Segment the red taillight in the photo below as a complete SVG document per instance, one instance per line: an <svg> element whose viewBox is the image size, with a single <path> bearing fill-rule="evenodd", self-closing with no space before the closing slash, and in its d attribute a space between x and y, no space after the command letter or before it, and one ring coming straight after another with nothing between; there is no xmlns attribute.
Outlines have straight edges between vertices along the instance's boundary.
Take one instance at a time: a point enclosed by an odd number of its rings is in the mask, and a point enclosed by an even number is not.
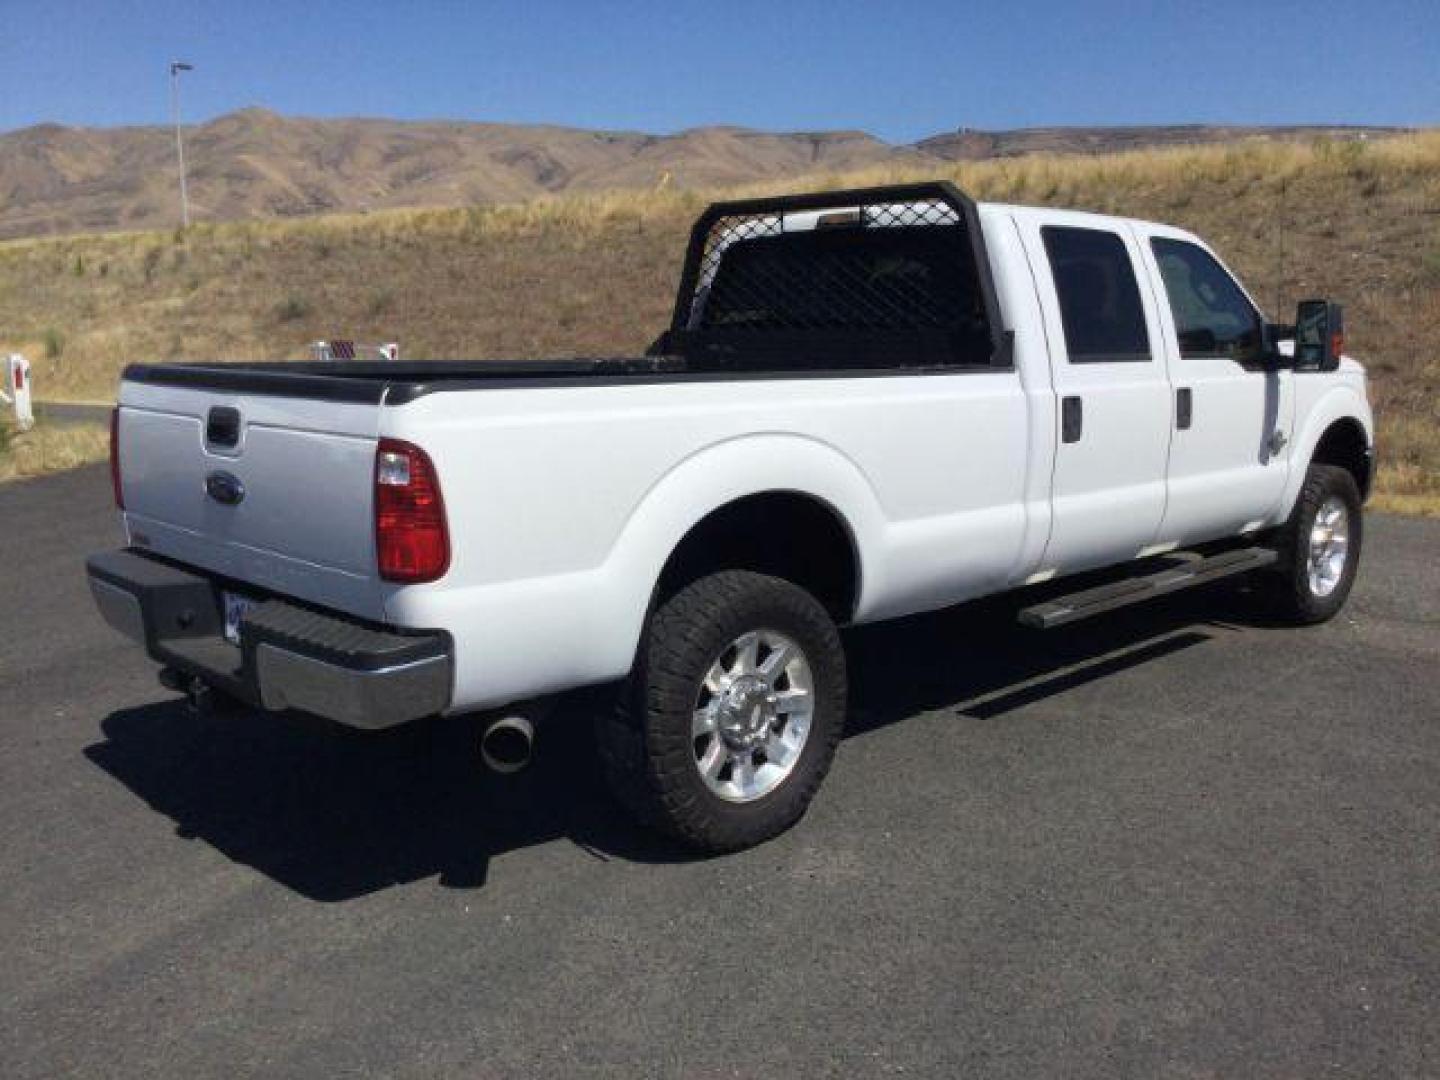
<svg viewBox="0 0 1440 1080"><path fill-rule="evenodd" d="M124 504L122 482L119 455L119 432L120 410L118 406L112 408L110 420L109 462L114 501L117 508L124 511Z"/></svg>
<svg viewBox="0 0 1440 1080"><path fill-rule="evenodd" d="M16 364L13 369L14 389L20 391L24 389L25 379L25 370L23 364Z"/></svg>
<svg viewBox="0 0 1440 1080"><path fill-rule="evenodd" d="M384 580L407 583L429 582L441 578L448 568L450 555L447 526L442 496L433 464L423 450L409 443L392 439L382 439L377 447L374 476L374 499L378 571Z"/></svg>
<svg viewBox="0 0 1440 1080"><path fill-rule="evenodd" d="M1331 352L1338 363L1343 354L1345 341L1343 329L1332 332Z"/></svg>

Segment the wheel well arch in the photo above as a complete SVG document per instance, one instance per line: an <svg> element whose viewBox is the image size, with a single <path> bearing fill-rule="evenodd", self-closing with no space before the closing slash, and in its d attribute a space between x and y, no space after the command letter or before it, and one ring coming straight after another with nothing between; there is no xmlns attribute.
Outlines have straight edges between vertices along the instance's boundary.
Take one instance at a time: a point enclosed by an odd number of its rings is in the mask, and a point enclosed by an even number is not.
<svg viewBox="0 0 1440 1080"><path fill-rule="evenodd" d="M1324 430L1311 456L1311 464L1323 464L1344 468L1351 473L1363 499L1368 498L1372 479L1370 464L1369 443L1364 429L1358 421L1352 418L1343 418L1334 421Z"/></svg>
<svg viewBox="0 0 1440 1080"><path fill-rule="evenodd" d="M851 620L860 594L860 559L854 535L843 515L827 502L806 493L790 490L772 490L744 496L719 506L695 523L676 544L660 571L652 603L658 603L704 575L723 570L750 570L783 578L811 592L840 624Z"/></svg>

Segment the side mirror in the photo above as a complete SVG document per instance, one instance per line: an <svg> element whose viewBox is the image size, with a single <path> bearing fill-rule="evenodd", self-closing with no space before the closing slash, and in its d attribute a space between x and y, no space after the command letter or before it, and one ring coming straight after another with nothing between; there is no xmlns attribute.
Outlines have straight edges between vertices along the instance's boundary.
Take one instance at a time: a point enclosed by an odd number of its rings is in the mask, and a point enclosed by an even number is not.
<svg viewBox="0 0 1440 1080"><path fill-rule="evenodd" d="M1324 300L1306 300L1298 304L1295 331L1295 347L1294 366L1297 371L1330 371L1337 369L1344 346L1343 310L1339 304Z"/></svg>

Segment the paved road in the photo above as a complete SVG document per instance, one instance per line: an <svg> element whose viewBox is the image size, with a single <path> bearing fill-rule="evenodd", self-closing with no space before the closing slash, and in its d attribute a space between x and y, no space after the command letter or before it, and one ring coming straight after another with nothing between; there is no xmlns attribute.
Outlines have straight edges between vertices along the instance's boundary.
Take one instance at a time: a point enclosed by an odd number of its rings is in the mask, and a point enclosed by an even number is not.
<svg viewBox="0 0 1440 1080"><path fill-rule="evenodd" d="M775 843L734 857L692 862L619 820L592 777L583 737L554 737L537 769L509 782L472 773L445 725L361 738L284 718L191 719L155 685L148 664L93 617L78 569L83 553L116 542L103 468L0 489L0 854L0 1039L6 1076L464 1075L861 1075L1189 1077L1440 1076L1440 524L1372 517L1367 563L1347 614L1318 631L1269 629L1235 588L1041 635L1011 627L1014 602L991 604L851 635L859 710L834 772L805 823Z"/></svg>

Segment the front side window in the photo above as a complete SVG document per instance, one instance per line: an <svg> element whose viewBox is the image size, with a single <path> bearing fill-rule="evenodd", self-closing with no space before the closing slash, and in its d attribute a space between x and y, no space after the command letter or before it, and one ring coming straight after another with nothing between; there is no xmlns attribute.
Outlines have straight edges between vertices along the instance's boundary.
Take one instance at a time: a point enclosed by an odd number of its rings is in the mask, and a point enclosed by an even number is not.
<svg viewBox="0 0 1440 1080"><path fill-rule="evenodd" d="M1078 363L1150 361L1151 357L1142 302L1132 260L1120 235L1104 230L1070 227L1044 227L1042 234L1059 302L1069 361Z"/></svg>
<svg viewBox="0 0 1440 1080"><path fill-rule="evenodd" d="M1262 350L1261 320L1259 314L1229 273L1208 252L1194 244L1173 239L1153 238L1151 243L1167 293L1182 356L1227 358L1243 362L1258 359Z"/></svg>

